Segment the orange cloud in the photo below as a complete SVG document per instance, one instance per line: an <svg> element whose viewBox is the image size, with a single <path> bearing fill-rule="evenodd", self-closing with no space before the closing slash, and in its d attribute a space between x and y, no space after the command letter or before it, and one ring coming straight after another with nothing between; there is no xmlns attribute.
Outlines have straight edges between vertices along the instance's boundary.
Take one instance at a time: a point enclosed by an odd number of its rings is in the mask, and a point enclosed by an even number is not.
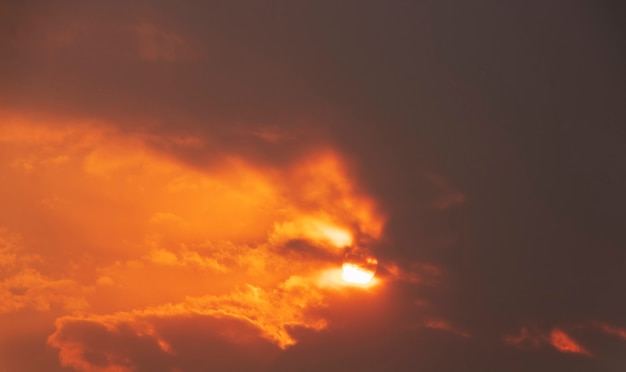
<svg viewBox="0 0 626 372"><path fill-rule="evenodd" d="M504 343L518 347L526 347L539 348L545 345L549 345L561 352L566 353L580 354L591 358L593 354L582 346L563 330L559 328L554 328L548 333L542 331L536 328L522 327L519 335L510 335L504 337Z"/></svg>
<svg viewBox="0 0 626 372"><path fill-rule="evenodd" d="M208 296L190 297L179 303L171 303L128 312L120 312L107 315L65 316L56 321L57 331L47 339L50 345L60 350L60 359L63 365L89 371L134 370L137 366L133 356L124 348L116 347L112 344L103 348L101 340L124 338L140 338L145 342L160 348L157 354L168 354L175 358L183 350L176 347L176 341L171 340L168 332L161 329L159 325L181 319L196 318L214 325L210 332L229 344L244 345L254 344L267 345L268 342L284 348L296 342L289 330L294 327L300 327L320 330L326 326L326 321L313 311L317 307L324 306L324 289L322 282L300 277L291 277L273 290L265 290L259 287L249 286L222 296ZM84 331L89 330L98 334L86 338ZM99 355L100 365L91 358L94 353ZM194 332L192 328L183 330L188 333Z"/></svg>
<svg viewBox="0 0 626 372"><path fill-rule="evenodd" d="M553 329L550 335L550 341L552 346L561 352L581 354L587 356L592 356L592 354L580 345L575 341L566 333L562 330L558 329Z"/></svg>
<svg viewBox="0 0 626 372"><path fill-rule="evenodd" d="M0 126L0 173L12 182L0 184L0 197L7 208L0 210L0 226L7 226L0 245L0 285L1 311L7 313L29 308L58 313L55 333L50 336L49 344L59 350L62 365L88 371L124 371L142 367L142 361L117 346L127 341L138 348L156 348L174 366L181 350L166 324L193 317L213 327L225 345L247 344L250 350L284 348L297 342L289 330L294 327L321 330L328 323L318 310L328 305L327 299L349 288L348 283L336 279L347 251L375 241L382 235L384 220L374 200L358 189L340 155L329 149L320 149L280 166L255 163L254 159L233 152L213 153L205 168L187 165L165 147L154 146L171 140L151 134L125 133L108 124L94 121L64 121L4 114ZM202 140L186 139L171 146L208 146ZM362 290L375 292L376 280Z"/></svg>
<svg viewBox="0 0 626 372"><path fill-rule="evenodd" d="M48 311L53 307L59 307L67 311L87 309L88 307L85 297L92 289L87 286L83 286L71 279L50 277L41 272L42 260L39 255L27 253L22 241L18 235L10 232L4 228L0 228L0 314L12 313L25 309L40 311Z"/></svg>

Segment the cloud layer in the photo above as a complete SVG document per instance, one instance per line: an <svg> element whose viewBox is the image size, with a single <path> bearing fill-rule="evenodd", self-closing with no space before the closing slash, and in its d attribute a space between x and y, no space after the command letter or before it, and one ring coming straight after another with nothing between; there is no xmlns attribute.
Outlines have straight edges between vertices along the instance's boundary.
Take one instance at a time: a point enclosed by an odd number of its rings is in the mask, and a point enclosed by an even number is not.
<svg viewBox="0 0 626 372"><path fill-rule="evenodd" d="M177 1L33 2L0 2L0 222L0 371L202 371L206 370L331 371L490 371L622 371L626 366L624 197L624 52L617 10L606 4L483 1L472 5L410 2L290 2L262 3Z"/></svg>

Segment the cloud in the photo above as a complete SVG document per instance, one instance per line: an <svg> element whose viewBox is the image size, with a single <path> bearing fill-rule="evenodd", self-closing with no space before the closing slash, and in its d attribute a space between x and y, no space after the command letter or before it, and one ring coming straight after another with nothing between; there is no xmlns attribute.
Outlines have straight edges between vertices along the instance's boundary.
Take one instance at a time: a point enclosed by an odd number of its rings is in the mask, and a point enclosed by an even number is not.
<svg viewBox="0 0 626 372"><path fill-rule="evenodd" d="M532 348L537 349L549 345L560 352L565 353L577 354L589 357L594 356L591 352L582 346L561 328L554 328L549 332L544 332L536 328L521 327L519 335L511 335L504 337L504 342L510 345L522 348Z"/></svg>
<svg viewBox="0 0 626 372"><path fill-rule="evenodd" d="M593 322L593 326L591 327L601 331L608 335L612 335L617 337L625 341L626 341L626 328L624 328L606 323L607 322Z"/></svg>
<svg viewBox="0 0 626 372"><path fill-rule="evenodd" d="M581 321L575 323L555 325L551 327L525 326L521 327L518 333L504 336L501 340L508 346L524 351L524 357L542 359L542 355L546 355L544 350L553 350L563 355L563 362L569 360L582 366L587 365L584 370L621 370L624 366L624 360L623 356L626 349L624 334L624 329L606 322L594 321Z"/></svg>
<svg viewBox="0 0 626 372"><path fill-rule="evenodd" d="M297 357L281 367L285 370L603 370L623 357L623 258L621 157L625 148L616 134L624 115L618 76L622 65L616 58L611 27L596 27L602 6L570 6L565 14L556 7L519 2L515 9L490 4L485 9L469 6L455 13L439 2L404 2L382 8L373 2L349 3L291 2L280 7L236 2L101 1L0 1L0 111L0 224L11 247L0 251L0 369L34 371L55 370L31 360L79 345L67 360L84 368L132 368L155 370L144 356L153 353L163 368L194 369L191 360L206 365L221 356L206 350L207 358L186 339L205 341L217 350L245 348L224 334L229 329L281 358ZM502 332L522 319L544 325L510 336L538 352L502 345ZM342 281L342 264L364 267L353 272L357 281L377 270L373 282L351 287ZM559 323L568 319L598 319L603 325ZM280 303L281 314L266 314L267 301ZM55 333L59 346L45 349L45 336ZM295 303L282 303L278 291L288 292ZM594 358L581 357L576 345L592 353ZM114 343L133 345L127 354ZM542 24L540 35L526 25ZM306 327L323 320L323 329ZM224 307L228 315L210 312ZM263 300L252 301L254 290ZM55 331L54 319L64 320Z"/></svg>
<svg viewBox="0 0 626 372"><path fill-rule="evenodd" d="M58 314L56 329L47 342L59 351L61 365L88 371L119 371L148 368L147 354L154 354L163 366L188 370L191 360L208 358L221 365L245 369L298 342L297 329L321 330L328 326L331 316L325 310L335 298L355 289L374 294L381 279L356 289L341 279L341 264L349 249L375 254L371 247L381 237L385 219L375 201L357 186L342 155L326 146L283 163L270 164L235 150L214 153L204 169L184 161L177 152L181 148L201 149L211 144L191 136L182 141L142 131L128 132L106 122L4 113L0 134L4 155L0 170L13 181L2 186L7 204L41 222L22 224L7 210L0 211L0 221L29 239L18 255L19 235L6 233L0 253L3 266L14 270L1 283L4 313L18 313L29 307ZM185 341L189 336L214 345L214 353L204 354ZM208 334L199 336L193 324L202 325ZM232 358L238 349L251 357ZM172 324L185 324L178 334Z"/></svg>
<svg viewBox="0 0 626 372"><path fill-rule="evenodd" d="M573 353L591 357L593 355L574 340L566 333L562 330L558 329L553 329L550 335L550 341L552 346L558 350L565 353Z"/></svg>
<svg viewBox="0 0 626 372"><path fill-rule="evenodd" d="M163 305L130 312L116 313L108 315L74 316L61 317L56 321L57 331L47 339L50 345L60 350L60 360L63 365L87 371L141 370L149 355L151 360L163 359L173 366L177 363L192 363L194 359L204 359L208 366L217 363L223 368L244 368L237 365L242 362L248 369L280 350L296 342L289 332L290 327L302 327L318 330L325 327L325 321L312 313L312 307L324 305L322 293L302 278L292 277L274 290L269 291L250 286L223 296L191 297L180 303ZM249 352L255 355L251 361L247 360ZM242 358L234 357L233 353L240 353ZM198 354L189 356L190 350ZM191 343L190 338L198 339Z"/></svg>
<svg viewBox="0 0 626 372"><path fill-rule="evenodd" d="M59 307L64 311L82 310L89 307L85 297L92 289L88 286L84 286L73 280L60 277L51 277L42 273L38 267L43 266L41 256L27 252L27 247L23 247L21 238L16 234L0 227L0 314L6 314L28 309L39 311L48 311L52 308Z"/></svg>
<svg viewBox="0 0 626 372"><path fill-rule="evenodd" d="M217 370L242 370L257 369L266 364L280 352L279 348L262 337L258 330L246 322L232 318L216 318L211 316L193 315L173 316L165 318L153 317L142 319L140 323L132 321L76 320L63 322L62 327L48 340L52 345L61 348L60 355L62 365L82 371L128 371L139 370L162 371L187 371L196 369L200 366ZM155 338L157 332L160 336Z"/></svg>

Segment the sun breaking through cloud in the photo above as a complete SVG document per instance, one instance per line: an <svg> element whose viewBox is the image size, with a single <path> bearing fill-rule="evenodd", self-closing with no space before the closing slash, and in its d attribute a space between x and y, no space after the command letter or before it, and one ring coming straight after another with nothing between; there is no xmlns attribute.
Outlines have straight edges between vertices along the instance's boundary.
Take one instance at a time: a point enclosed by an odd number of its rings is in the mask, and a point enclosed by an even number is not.
<svg viewBox="0 0 626 372"><path fill-rule="evenodd" d="M270 343L282 349L297 342L290 332L292 326L323 330L327 321L315 311L326 306L325 298L341 288L323 279L326 272L344 267L344 280L362 285L372 280L377 260L368 256L363 265L345 261L346 255L361 240L376 241L385 223L373 200L356 189L339 154L329 149L320 149L280 167L270 167L227 152L207 162L205 168L183 164L174 154L155 149L151 143L175 140L136 133L122 133L110 124L85 121L64 122L4 114L0 128L3 156L1 172L13 182L1 185L6 207L0 217L4 225L0 258L9 275L2 281L1 310L6 313L28 308L40 311L54 308L59 317L48 344L60 350L61 364L83 370L131 370L134 366L118 347L96 351L93 338L83 338L92 331L117 343L131 342L129 338L150 338L165 355L180 353L165 338L159 325L184 317L198 317L219 325L221 337L233 343L245 342ZM30 215L29 224L10 218L17 211ZM198 141L185 141L180 147Z"/></svg>

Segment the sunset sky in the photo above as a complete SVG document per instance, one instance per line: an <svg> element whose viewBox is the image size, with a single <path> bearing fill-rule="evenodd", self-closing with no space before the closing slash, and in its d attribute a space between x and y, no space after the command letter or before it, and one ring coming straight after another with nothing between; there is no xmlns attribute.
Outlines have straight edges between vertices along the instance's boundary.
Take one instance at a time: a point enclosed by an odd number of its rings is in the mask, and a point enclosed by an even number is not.
<svg viewBox="0 0 626 372"><path fill-rule="evenodd" d="M469 372L626 371L626 48L621 6L607 1L164 1L0 1L0 372L374 371Z"/></svg>

